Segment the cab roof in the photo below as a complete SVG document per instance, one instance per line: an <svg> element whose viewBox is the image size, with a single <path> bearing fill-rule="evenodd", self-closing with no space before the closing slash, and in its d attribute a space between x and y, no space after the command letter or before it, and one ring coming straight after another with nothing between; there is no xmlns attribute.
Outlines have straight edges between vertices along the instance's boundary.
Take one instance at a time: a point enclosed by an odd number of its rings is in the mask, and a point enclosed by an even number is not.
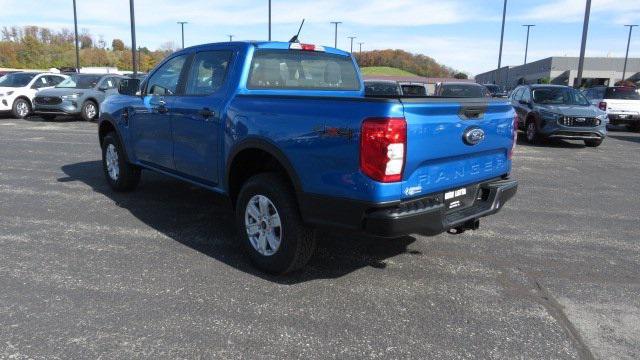
<svg viewBox="0 0 640 360"><path fill-rule="evenodd" d="M244 47L253 46L259 49L264 49L285 50L289 49L291 43L287 42L282 42L250 40L238 41L226 42L210 43L192 46L180 51L180 52L190 50L196 49L196 50L214 46L219 48L220 47ZM333 54L346 56L350 56L350 53L333 47L322 46L324 50L323 52Z"/></svg>

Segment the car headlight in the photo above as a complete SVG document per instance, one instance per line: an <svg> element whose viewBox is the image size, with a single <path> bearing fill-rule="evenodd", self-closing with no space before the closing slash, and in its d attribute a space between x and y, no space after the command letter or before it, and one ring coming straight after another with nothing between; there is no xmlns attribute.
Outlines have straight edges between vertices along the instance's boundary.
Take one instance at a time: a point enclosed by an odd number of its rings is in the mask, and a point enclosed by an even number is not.
<svg viewBox="0 0 640 360"><path fill-rule="evenodd" d="M555 113L547 111L540 111L540 113L541 117L545 120L553 120L553 121L557 120L563 116L560 114Z"/></svg>
<svg viewBox="0 0 640 360"><path fill-rule="evenodd" d="M73 93L75 94L63 95L62 94L61 99L64 100L76 100L83 94L81 93Z"/></svg>

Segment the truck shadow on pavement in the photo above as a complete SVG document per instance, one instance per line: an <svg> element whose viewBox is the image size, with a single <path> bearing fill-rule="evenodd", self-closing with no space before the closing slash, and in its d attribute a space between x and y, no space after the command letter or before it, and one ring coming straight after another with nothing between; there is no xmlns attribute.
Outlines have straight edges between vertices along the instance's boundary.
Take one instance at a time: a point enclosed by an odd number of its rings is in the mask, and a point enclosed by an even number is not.
<svg viewBox="0 0 640 360"><path fill-rule="evenodd" d="M119 193L112 191L104 178L101 161L89 161L61 166L67 176L57 180L60 182L80 181L88 185L95 191L113 200L116 205L127 210L139 220L166 236L180 243L237 269L280 284L295 284L317 279L340 277L362 268L369 267L381 269L385 268L389 258L406 253L415 255L420 252L407 250L408 245L414 242L415 238L408 236L397 239L381 239L351 234L327 233L323 232L319 234L317 251L305 269L297 273L281 276L271 276L256 270L249 262L236 238L235 219L229 205L221 201L218 196L207 190L149 171L144 171L140 185L135 191L128 193Z"/></svg>

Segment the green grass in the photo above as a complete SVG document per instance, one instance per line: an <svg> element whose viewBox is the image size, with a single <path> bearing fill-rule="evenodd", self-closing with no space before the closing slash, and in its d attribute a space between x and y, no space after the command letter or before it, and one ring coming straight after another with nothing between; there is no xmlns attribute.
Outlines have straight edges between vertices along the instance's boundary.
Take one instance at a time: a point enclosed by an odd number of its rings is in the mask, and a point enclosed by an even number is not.
<svg viewBox="0 0 640 360"><path fill-rule="evenodd" d="M360 69L364 75L399 76L417 76L417 75L401 69L390 67L364 67Z"/></svg>

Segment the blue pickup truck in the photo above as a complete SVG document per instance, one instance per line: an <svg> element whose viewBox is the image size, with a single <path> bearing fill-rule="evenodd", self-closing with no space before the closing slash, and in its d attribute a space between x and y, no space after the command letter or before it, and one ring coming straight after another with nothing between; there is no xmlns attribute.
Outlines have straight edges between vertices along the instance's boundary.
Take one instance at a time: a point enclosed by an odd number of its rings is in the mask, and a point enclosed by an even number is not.
<svg viewBox="0 0 640 360"><path fill-rule="evenodd" d="M206 188L223 196L235 211L239 237L254 264L262 270L272 273L285 273L304 267L315 249L317 228L338 229L387 237L396 237L410 233L435 234L445 232L458 233L479 227L479 218L495 213L516 193L517 181L509 179L516 134L514 109L508 101L488 98L382 97L365 97L362 78L355 60L350 54L337 49L293 42L228 42L196 46L174 53L160 63L143 81L133 79L121 81L118 95L108 98L100 108L99 141L102 149L104 173L109 184L115 191L130 191L138 184L142 169L156 171Z"/></svg>

